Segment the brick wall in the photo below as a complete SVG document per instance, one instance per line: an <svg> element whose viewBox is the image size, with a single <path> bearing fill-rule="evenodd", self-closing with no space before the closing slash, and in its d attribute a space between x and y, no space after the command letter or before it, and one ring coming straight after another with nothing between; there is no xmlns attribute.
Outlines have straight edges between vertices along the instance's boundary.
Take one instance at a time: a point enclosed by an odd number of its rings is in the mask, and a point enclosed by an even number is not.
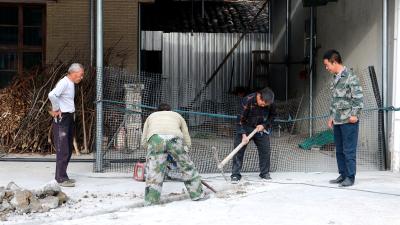
<svg viewBox="0 0 400 225"><path fill-rule="evenodd" d="M104 38L105 54L111 47L114 53L114 57L111 59L112 64L123 65L127 68L132 71L137 69L137 57L138 19L138 5L137 1L127 0L104 0ZM105 59L107 62L107 55Z"/></svg>
<svg viewBox="0 0 400 225"><path fill-rule="evenodd" d="M63 47L67 44L67 47L61 52L62 54L58 57L62 60L69 60L76 54L75 61L84 62L89 60L90 47L89 40L90 35L89 22L89 0L60 0L55 3L48 3L47 8L47 29L46 52L47 54L46 59L47 63L53 62Z"/></svg>
<svg viewBox="0 0 400 225"><path fill-rule="evenodd" d="M53 62L62 49L64 48L59 57L62 61L73 59L79 62L88 63L90 60L90 35L89 0L59 0L54 3L48 3L47 8L47 36L46 51L47 55L46 59L47 63ZM104 0L104 41L105 61L111 65L118 66L123 66L131 71L136 71L137 67L137 25L138 5L137 1L127 0Z"/></svg>

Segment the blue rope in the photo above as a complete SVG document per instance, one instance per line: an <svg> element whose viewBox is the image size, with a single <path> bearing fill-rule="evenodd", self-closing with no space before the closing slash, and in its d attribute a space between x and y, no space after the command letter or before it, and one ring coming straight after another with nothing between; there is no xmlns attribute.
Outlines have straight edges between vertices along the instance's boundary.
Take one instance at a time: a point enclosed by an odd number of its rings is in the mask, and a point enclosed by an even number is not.
<svg viewBox="0 0 400 225"><path fill-rule="evenodd" d="M197 115L201 116L205 116L214 118L229 119L236 119L237 117L238 116L219 114L200 112L190 111L174 109L173 111L183 114ZM286 120L282 119L275 119L274 122L283 123L288 123L302 121L320 119L328 118L330 116L327 114L325 115L315 116L311 117L307 117L295 119L290 119ZM158 108L156 107L140 104L129 104L122 102L115 101L109 100L99 100L101 101L96 101L96 103L101 102L119 105L127 105L141 108L154 110L154 109ZM361 111L400 111L400 107L397 108L393 106L388 106L390 107L372 108L364 109ZM137 112L132 110L114 108L118 111L126 112L130 114L140 114L140 112Z"/></svg>

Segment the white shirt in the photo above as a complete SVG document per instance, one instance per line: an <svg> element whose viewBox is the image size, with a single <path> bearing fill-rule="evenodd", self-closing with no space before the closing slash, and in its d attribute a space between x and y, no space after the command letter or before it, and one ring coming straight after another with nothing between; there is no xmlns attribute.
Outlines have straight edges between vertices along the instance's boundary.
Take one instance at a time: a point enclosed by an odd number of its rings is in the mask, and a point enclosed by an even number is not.
<svg viewBox="0 0 400 225"><path fill-rule="evenodd" d="M56 85L54 89L48 94L48 97L52 104L52 109L53 111L57 111L59 110L63 113L71 113L75 112L74 98L75 96L75 84L66 76L60 80Z"/></svg>
<svg viewBox="0 0 400 225"><path fill-rule="evenodd" d="M176 137L177 136L173 135L160 134L159 137L165 140L170 140Z"/></svg>
<svg viewBox="0 0 400 225"><path fill-rule="evenodd" d="M337 74L335 76L335 85L340 79L342 74L346 69L346 67L344 66L341 71Z"/></svg>

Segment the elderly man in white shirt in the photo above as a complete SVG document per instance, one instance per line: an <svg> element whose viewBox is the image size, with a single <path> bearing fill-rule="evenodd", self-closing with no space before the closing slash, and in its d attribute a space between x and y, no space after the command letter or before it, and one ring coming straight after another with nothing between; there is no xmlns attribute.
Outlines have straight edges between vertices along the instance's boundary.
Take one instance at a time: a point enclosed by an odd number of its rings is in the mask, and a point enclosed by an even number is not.
<svg viewBox="0 0 400 225"><path fill-rule="evenodd" d="M55 178L60 186L69 187L75 187L75 180L69 178L67 174L67 169L72 153L72 148L74 125L74 117L75 107L74 103L75 91L75 84L80 83L83 78L84 73L84 69L82 65L78 63L72 63L68 70L68 74L59 81L54 88L48 95L48 97L52 105L53 126L53 138L56 150L56 167Z"/></svg>

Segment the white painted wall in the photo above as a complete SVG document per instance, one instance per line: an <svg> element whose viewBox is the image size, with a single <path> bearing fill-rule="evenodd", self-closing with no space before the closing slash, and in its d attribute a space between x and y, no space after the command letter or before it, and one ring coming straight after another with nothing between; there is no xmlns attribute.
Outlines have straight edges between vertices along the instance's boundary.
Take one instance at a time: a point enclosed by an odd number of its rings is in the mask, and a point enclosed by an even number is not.
<svg viewBox="0 0 400 225"><path fill-rule="evenodd" d="M400 34L400 0L396 0L395 5L394 32L393 41L394 43L393 64L392 101L392 105L397 106L395 107L400 107L400 44L399 40ZM391 153L391 167L392 171L396 172L400 172L400 112L393 112L391 115L390 121L392 125L391 127L389 139L389 150Z"/></svg>
<svg viewBox="0 0 400 225"><path fill-rule="evenodd" d="M338 50L342 56L345 64L357 71L366 68L371 65L375 66L379 84L381 80L382 70L382 16L382 0L340 0L335 3L330 3L326 6L317 8L317 28L318 38L317 42L321 47L317 55L317 70L316 81L317 79L317 89L321 82L325 82L326 76L326 72L322 64L322 56L326 50L333 48Z"/></svg>
<svg viewBox="0 0 400 225"><path fill-rule="evenodd" d="M382 0L340 0L337 2L332 2L325 6L317 7L317 43L321 48L317 51L316 60L316 71L315 78L316 82L315 91L328 79L327 73L323 67L321 57L326 50L333 48L337 49L342 55L347 65L355 70L364 69L371 65L375 66L379 84L381 87L382 63ZM304 56L304 38L305 22L309 17L310 9L302 7L302 0L291 0L291 35L290 39L291 55L291 61L297 61L302 60ZM272 55L271 61L283 61L285 56L285 31L286 1L280 0L272 1ZM289 89L290 97L297 96L306 89L308 88L308 81L305 82L299 79L299 72L304 69L302 65L291 65L289 79ZM273 84L279 89L284 88L284 67L272 65L270 70L275 78Z"/></svg>

